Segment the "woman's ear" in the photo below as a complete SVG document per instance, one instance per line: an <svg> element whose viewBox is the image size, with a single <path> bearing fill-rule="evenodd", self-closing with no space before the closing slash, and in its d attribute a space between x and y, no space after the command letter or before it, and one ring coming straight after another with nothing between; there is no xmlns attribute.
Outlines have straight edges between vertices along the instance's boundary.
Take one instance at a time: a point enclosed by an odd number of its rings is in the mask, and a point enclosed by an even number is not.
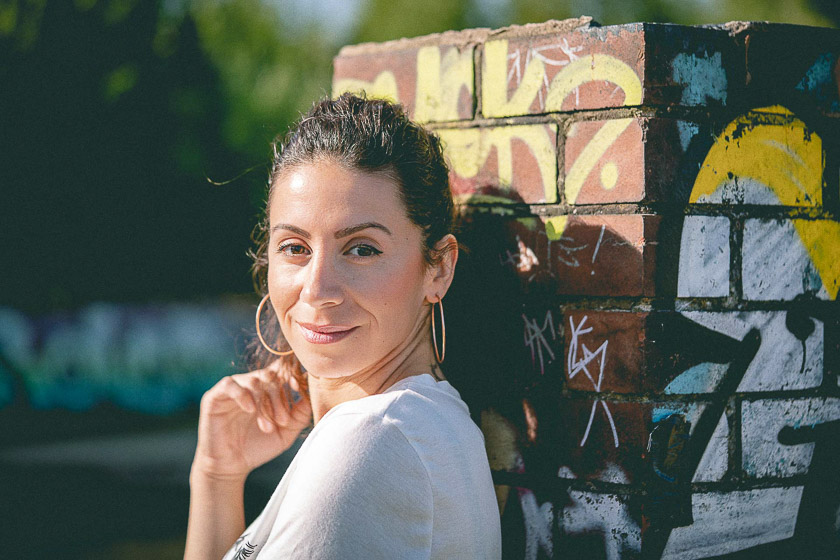
<svg viewBox="0 0 840 560"><path fill-rule="evenodd" d="M435 264L431 266L429 271L430 277L430 284L426 296L427 301L433 303L442 299L448 290L454 277L455 268L458 258L458 242L454 235L448 233L435 244L435 252L438 260Z"/></svg>

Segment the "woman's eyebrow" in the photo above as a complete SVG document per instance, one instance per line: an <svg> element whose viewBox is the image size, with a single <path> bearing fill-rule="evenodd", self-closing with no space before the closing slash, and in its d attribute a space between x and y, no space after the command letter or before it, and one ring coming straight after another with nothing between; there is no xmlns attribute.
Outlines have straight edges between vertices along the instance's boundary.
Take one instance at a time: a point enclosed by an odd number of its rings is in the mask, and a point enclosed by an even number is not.
<svg viewBox="0 0 840 560"><path fill-rule="evenodd" d="M370 228L380 229L389 235L392 235L391 231L385 226L377 222L367 222L339 230L335 234L335 238L338 239L345 237L362 230Z"/></svg>
<svg viewBox="0 0 840 560"><path fill-rule="evenodd" d="M287 224L279 223L271 228L271 232L273 233L279 230L284 230L289 231L307 239L311 237L309 232L291 224Z"/></svg>

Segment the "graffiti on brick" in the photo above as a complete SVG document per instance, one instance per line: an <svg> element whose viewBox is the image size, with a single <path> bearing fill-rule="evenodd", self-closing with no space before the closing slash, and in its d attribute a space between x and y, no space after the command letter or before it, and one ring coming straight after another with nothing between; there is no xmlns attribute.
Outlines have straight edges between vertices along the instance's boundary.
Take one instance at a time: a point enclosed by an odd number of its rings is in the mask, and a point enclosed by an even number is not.
<svg viewBox="0 0 840 560"><path fill-rule="evenodd" d="M486 42L484 46L482 81L482 107L485 117L506 117L531 113L555 112L600 106L637 106L642 100L642 88L637 69L615 55L594 51L592 41L585 45L570 44L568 37L556 41L509 41L505 39ZM629 123L612 125L600 140L608 139L610 143ZM581 89L587 86L587 94L581 96Z"/></svg>
<svg viewBox="0 0 840 560"><path fill-rule="evenodd" d="M556 338L556 333L554 325L554 321L550 310L548 310L541 326L536 319L531 319L523 313L522 317L524 324L524 338L526 347L530 350L532 363L536 368L538 363L538 368L541 375L545 374L545 364L555 359L555 355L549 340L554 341Z"/></svg>
<svg viewBox="0 0 840 560"><path fill-rule="evenodd" d="M541 218L518 218L506 222L508 242L499 248L499 259L502 265L516 271L525 287L550 289L562 294L608 295L614 296L651 294L654 286L651 271L656 244L655 229L659 217L643 215L618 215L576 216L572 215Z"/></svg>
<svg viewBox="0 0 840 560"><path fill-rule="evenodd" d="M582 336L592 332L593 328L586 326L587 316L584 315L577 325L574 321L574 317L569 316L570 342L568 353L567 374L571 380L581 373L590 381L593 392L599 393L604 379L604 371L607 360L607 351L609 340L604 340L595 350L590 350L581 339ZM580 441L580 446L584 446L588 438L597 410L601 407L611 429L614 447L619 447L619 440L613 416L607 403L602 400L595 400L592 404L586 428ZM590 372L590 367L594 370Z"/></svg>
<svg viewBox="0 0 840 560"><path fill-rule="evenodd" d="M473 47L441 46L432 45L402 51L390 52L387 56L377 55L366 55L338 57L333 82L333 93L337 95L344 92L364 92L371 97L382 98L403 103L409 110L414 118L420 122L443 121L471 118L473 109Z"/></svg>
<svg viewBox="0 0 840 560"><path fill-rule="evenodd" d="M457 129L441 129L437 131L443 143L451 171L450 178L453 192L460 201L475 204L521 202L533 204L552 203L557 202L557 175L556 146L557 124L540 124Z"/></svg>
<svg viewBox="0 0 840 560"><path fill-rule="evenodd" d="M821 205L825 156L821 137L784 106L776 105L754 109L734 119L718 137L702 163L689 199L691 203L731 203L815 207ZM744 233L744 294L746 299L789 300L799 294L812 292L825 299L836 299L840 282L840 222L824 219L761 220L756 219L747 221ZM782 281L768 284L764 279L780 273L787 274ZM693 247L686 247L684 252L690 252Z"/></svg>

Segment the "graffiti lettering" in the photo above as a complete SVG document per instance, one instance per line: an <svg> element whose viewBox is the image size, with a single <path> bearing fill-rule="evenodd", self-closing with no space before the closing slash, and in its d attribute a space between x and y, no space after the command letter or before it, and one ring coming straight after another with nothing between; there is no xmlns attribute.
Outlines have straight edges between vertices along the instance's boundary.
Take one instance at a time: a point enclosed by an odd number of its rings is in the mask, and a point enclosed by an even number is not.
<svg viewBox="0 0 840 560"><path fill-rule="evenodd" d="M535 319L529 319L524 313L522 316L525 327L525 343L531 352L532 364L536 366L536 359L539 358L539 370L541 375L544 374L544 362L543 350L547 353L551 361L555 359L554 353L545 335L546 331L550 334L552 340L556 339L554 324L550 309L547 313L541 328Z"/></svg>
<svg viewBox="0 0 840 560"><path fill-rule="evenodd" d="M606 354L609 340L605 340L594 352L590 351L587 346L580 341L580 336L592 332L592 327L583 328L588 316L584 316L578 325L574 325L574 318L570 316L571 339L568 357L567 370L570 380L582 371L589 381L596 392L600 392L606 363ZM592 405L588 422L579 446L584 446L589 436L598 404L602 405L605 414L609 422L615 447L619 447L619 440L614 420L608 405L602 400L595 400ZM597 381L587 366L597 359L598 369ZM583 357L578 359L578 349L582 349Z"/></svg>

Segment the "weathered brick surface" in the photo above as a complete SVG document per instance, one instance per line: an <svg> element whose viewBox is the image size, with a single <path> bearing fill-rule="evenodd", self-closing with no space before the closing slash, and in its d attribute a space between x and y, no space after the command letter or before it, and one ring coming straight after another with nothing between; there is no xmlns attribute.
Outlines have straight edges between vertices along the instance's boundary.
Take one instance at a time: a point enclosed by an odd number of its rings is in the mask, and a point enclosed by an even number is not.
<svg viewBox="0 0 840 560"><path fill-rule="evenodd" d="M640 393L655 386L655 381L648 380L644 354L646 313L603 311L576 311L564 313L565 347L565 362L568 388L591 392L617 392Z"/></svg>
<svg viewBox="0 0 840 560"><path fill-rule="evenodd" d="M658 216L642 215L610 215L582 216L542 219L533 218L510 220L506 225L508 233L505 246L500 247L499 258L503 264L517 271L527 289L551 290L559 294L581 294L607 296L632 296L653 295L655 288L654 272Z"/></svg>
<svg viewBox="0 0 840 560"><path fill-rule="evenodd" d="M763 107L757 107L731 121L718 136L705 157L693 185L690 202L802 206L812 207L821 205L825 159L821 136L784 106L776 104Z"/></svg>
<svg viewBox="0 0 840 560"><path fill-rule="evenodd" d="M730 290L730 221L727 217L715 216L687 216L683 224L679 267L681 272L677 292L678 297L728 297Z"/></svg>
<svg viewBox="0 0 840 560"><path fill-rule="evenodd" d="M645 176L644 149L641 124L638 119L627 118L604 121L585 121L573 123L568 132L565 144L565 169L564 190L567 201L571 204L584 204L641 201L645 196Z"/></svg>
<svg viewBox="0 0 840 560"><path fill-rule="evenodd" d="M487 40L482 51L482 112L486 117L502 117L549 112L643 105L725 106L731 80L737 82L738 65L740 52L726 30L643 24L628 24L608 27L583 27L564 33L541 35L537 32L527 36Z"/></svg>
<svg viewBox="0 0 840 560"><path fill-rule="evenodd" d="M484 44L482 54L482 110L485 117L502 117L538 113L639 105L642 97L641 77L644 45L641 25L627 25L610 28L583 28L566 34L491 40Z"/></svg>
<svg viewBox="0 0 840 560"><path fill-rule="evenodd" d="M690 526L674 528L662 558L670 560L719 556L723 554L789 538L793 535L796 524L797 510L802 494L801 485L787 488L765 488L752 490L692 494L694 521Z"/></svg>
<svg viewBox="0 0 840 560"><path fill-rule="evenodd" d="M728 105L743 73L743 53L725 30L671 25L645 24L645 56L644 105L667 105L700 106L716 108Z"/></svg>
<svg viewBox="0 0 840 560"><path fill-rule="evenodd" d="M565 139L565 170L563 185L566 201L570 204L595 204L652 201L673 199L676 194L674 186L684 154L699 132L699 127L689 122L658 118L618 118L609 120L579 121L571 124Z"/></svg>
<svg viewBox="0 0 840 560"><path fill-rule="evenodd" d="M750 300L790 300L802 294L813 294L820 299L836 299L840 282L840 270L837 265L840 252L840 223L832 220L818 220L752 219L745 222L742 263L744 298Z"/></svg>
<svg viewBox="0 0 840 560"><path fill-rule="evenodd" d="M782 434L784 429L791 430L840 420L840 398L827 399L821 398L763 400L743 402L742 414L743 468L748 475L758 477L787 477L807 473L814 453L813 445L806 444L790 445Z"/></svg>
<svg viewBox="0 0 840 560"><path fill-rule="evenodd" d="M714 393L721 379L729 369L731 360L738 352L737 347L751 330L756 329L760 334L760 345L749 363L737 388L738 392L784 391L814 389L820 386L824 378L825 322L810 315L803 309L783 311L733 311L721 312L691 311L682 313L684 325L693 327L694 331L684 337L700 341L705 336L717 339L703 341L709 355L696 358L703 367L685 368L685 374L671 387L674 393ZM672 350L663 354L675 355L676 351Z"/></svg>
<svg viewBox="0 0 840 560"><path fill-rule="evenodd" d="M553 124L505 126L487 128L449 129L438 129L451 169L451 186L456 198L465 203L520 203L537 204L557 202L557 163L556 158L557 126Z"/></svg>
<svg viewBox="0 0 840 560"><path fill-rule="evenodd" d="M647 441L653 404L644 403L620 402L599 399L561 399L558 403L564 434L540 434L553 449L558 464L566 466L568 474L579 479L621 483L631 483L644 472L642 457Z"/></svg>
<svg viewBox="0 0 840 560"><path fill-rule="evenodd" d="M363 82L408 104L416 118L432 123L444 142L454 191L466 212L471 254L469 293L501 311L497 325L486 313L474 319L499 336L475 341L477 352L487 354L499 343L513 359L498 366L481 361L481 379L517 380L495 401L484 399L493 416L490 457L504 477L505 543L522 543L512 556L636 558L645 542L647 557L694 558L731 554L760 544L773 555L775 542L811 532L824 542L838 505L833 448L840 424L839 323L835 317L840 278L839 176L840 172L840 31L771 24L736 23L698 27L652 24L595 27L583 19L492 31L476 30L343 50L336 63L336 91ZM671 440L662 453L684 465L683 481L697 484L672 493L646 447L652 430L684 425L691 425L686 445ZM678 495L693 517L676 529L651 513L650 506ZM446 366L471 369L474 362Z"/></svg>
<svg viewBox="0 0 840 560"><path fill-rule="evenodd" d="M387 98L402 103L412 117L421 122L447 121L472 118L474 111L473 53L474 47L469 44L453 45L423 45L402 50L376 50L336 57L334 64L333 87L334 95L346 91L366 91L370 96Z"/></svg>

